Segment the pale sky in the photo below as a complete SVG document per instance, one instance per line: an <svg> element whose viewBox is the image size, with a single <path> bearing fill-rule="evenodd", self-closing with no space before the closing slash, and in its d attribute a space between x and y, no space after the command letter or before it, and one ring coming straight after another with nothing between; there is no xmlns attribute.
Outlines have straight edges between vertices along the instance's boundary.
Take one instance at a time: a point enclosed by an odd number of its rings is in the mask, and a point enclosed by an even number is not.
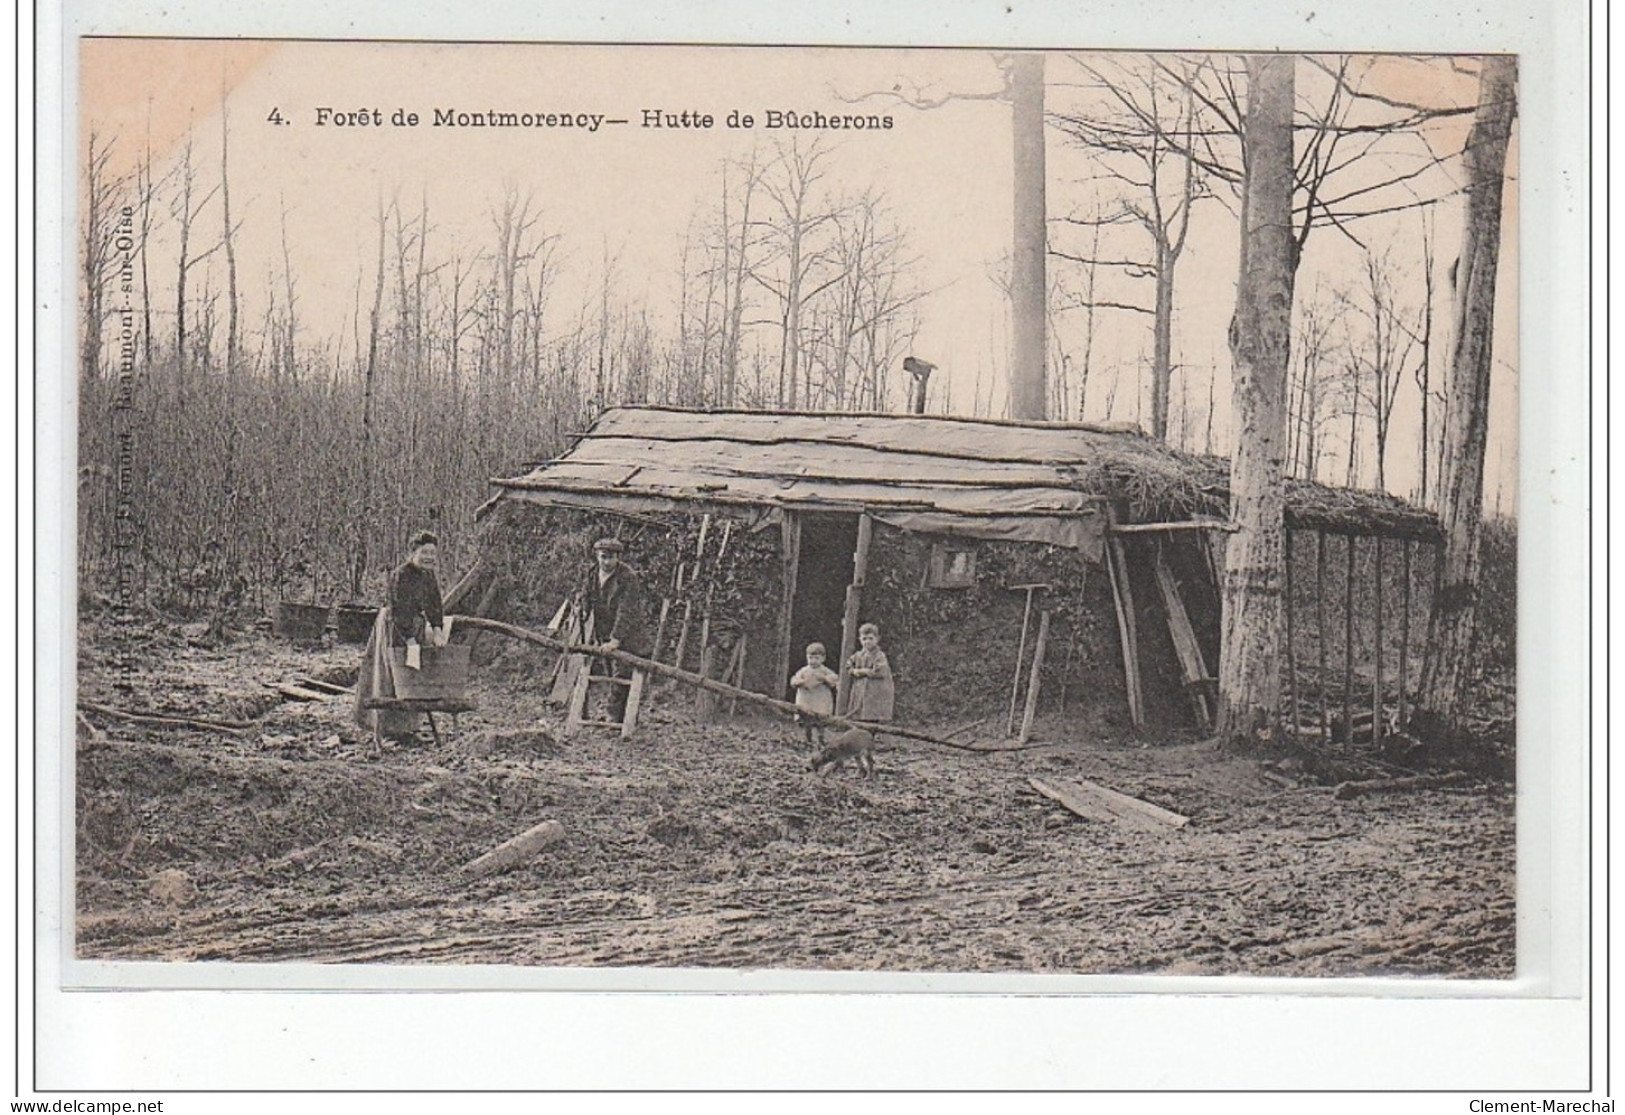
<svg viewBox="0 0 1625 1115"><path fill-rule="evenodd" d="M306 343L332 343L353 317L358 277L370 291L377 200L397 195L409 213L426 197L432 226L429 257L468 256L492 243L490 209L508 187L533 195L546 232L561 234L555 327L562 328L599 286L605 254L615 257L620 295L659 314L674 308L682 240L698 207L715 202L720 164L808 133L763 128L768 109L892 116L894 126L883 131L830 132L829 181L843 189L881 188L917 262L912 278L925 290L915 351L941 368L931 385L956 412L1003 411L1009 313L995 276L1010 246L1010 112L1003 100L955 99L923 112L868 94L893 90L931 99L994 93L1002 79L989 51L462 44L86 40L81 49L81 128L116 138L115 170L128 171L148 141L160 173L176 162L188 134L203 190L218 181L222 93L230 119L232 207L241 229L237 251L246 327L257 330L272 281L280 283L284 205ZM1228 323L1235 283L1235 220L1216 200L1200 206L1177 281L1175 359L1187 366L1172 395L1205 406L1208 378L1217 372L1215 450L1227 452ZM1505 234L1485 506L1513 510L1516 469L1515 228ZM1097 318L1087 417L1147 421L1135 399L1150 342L1149 317L1108 311ZM1051 129L1047 202L1052 219L1092 205L1090 160ZM434 110L599 114L631 123L598 128L435 128ZM1437 66L1395 64L1383 90L1393 95L1473 100L1477 82ZM1359 251L1332 229L1313 236L1298 277L1300 303L1317 279L1348 282ZM1418 217L1415 212L1367 222L1359 233L1374 244L1392 244L1399 265L1419 268ZM1388 485L1407 495L1414 473L1414 390L1400 394ZM1434 209L1441 269L1460 249L1460 205L1455 200ZM712 114L711 129L652 129L639 126L644 109ZM1049 57L1050 111L1066 108L1074 71L1059 54ZM385 127L317 125L318 108L381 113ZM154 285L166 289L175 250L161 238L154 248ZM1058 321L1059 343L1070 351L1080 343L1074 314ZM210 207L198 220L202 236L219 236L219 211ZM751 131L725 126L735 108L758 118ZM418 127L389 126L396 109L419 114ZM224 285L219 253L205 264L216 290ZM1112 294L1147 301L1149 291L1122 283ZM1112 366L1119 380L1112 409L1105 411ZM1440 146L1457 150L1461 138L1439 134Z"/></svg>

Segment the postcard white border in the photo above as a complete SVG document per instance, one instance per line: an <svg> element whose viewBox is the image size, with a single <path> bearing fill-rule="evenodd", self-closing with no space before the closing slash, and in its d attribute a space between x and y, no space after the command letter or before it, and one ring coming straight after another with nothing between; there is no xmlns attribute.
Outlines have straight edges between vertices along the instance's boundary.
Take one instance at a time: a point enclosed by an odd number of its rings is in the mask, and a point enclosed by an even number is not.
<svg viewBox="0 0 1625 1115"><path fill-rule="evenodd" d="M269 987L396 988L375 994L198 990L62 992L64 981L128 987L240 987L260 966L66 964L62 882L72 868L56 835L71 819L61 747L72 733L74 518L54 511L38 518L36 727L37 1031L22 1036L43 1088L650 1087L1567 1088L1585 1087L1590 1052L1587 859L1599 786L1589 783L1586 603L1575 587L1588 581L1588 295L1588 14L1579 4L1380 2L1338 5L1173 2L1100 5L916 3L770 13L762 4L486 3L447 16L380 4L285 3L260 9L143 0L75 3L38 10L39 368L74 366L62 305L73 297L71 224L64 222L63 137L72 134L73 41L79 34L895 45L1516 52L1522 56L1520 553L1519 980L1426 987L1414 981L1125 980L1106 977L913 977L636 971L630 983L658 994L584 994L628 985L622 972L273 966ZM73 506L72 376L40 375L35 447L36 511ZM485 990L498 975L511 985L576 989L538 993ZM838 991L844 994L768 994L769 989ZM547 1034L548 1055L536 1055L535 1035ZM857 1032L869 1043L855 1052L845 1038ZM454 996L409 989L464 987ZM1084 993L1030 998L1034 990Z"/></svg>

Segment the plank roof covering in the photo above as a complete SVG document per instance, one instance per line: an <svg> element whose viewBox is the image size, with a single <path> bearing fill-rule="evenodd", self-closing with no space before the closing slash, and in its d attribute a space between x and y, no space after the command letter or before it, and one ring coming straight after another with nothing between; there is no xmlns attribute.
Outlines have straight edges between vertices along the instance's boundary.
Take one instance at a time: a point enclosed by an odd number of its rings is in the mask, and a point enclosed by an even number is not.
<svg viewBox="0 0 1625 1115"><path fill-rule="evenodd" d="M1057 544L1098 553L1107 501L1124 499L1138 518L1226 513L1228 466L1219 459L1179 453L1126 425L1030 423L920 415L691 410L645 406L608 409L567 453L519 477L495 480L501 499L587 507L611 502L630 510L666 509L689 502L743 505L769 510L863 510L905 529ZM1436 537L1436 520L1392 497L1292 481L1288 491L1289 523L1325 529L1413 537Z"/></svg>

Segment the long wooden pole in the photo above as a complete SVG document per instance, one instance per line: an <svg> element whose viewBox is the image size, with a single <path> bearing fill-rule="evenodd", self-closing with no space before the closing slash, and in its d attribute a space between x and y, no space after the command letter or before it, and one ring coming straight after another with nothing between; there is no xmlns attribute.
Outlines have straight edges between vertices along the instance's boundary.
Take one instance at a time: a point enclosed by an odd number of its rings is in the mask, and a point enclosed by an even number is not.
<svg viewBox="0 0 1625 1115"><path fill-rule="evenodd" d="M571 643L536 631L480 617L456 616L456 625L492 632L559 652L588 655L620 662L626 665L780 713L793 718L800 710L794 704L749 691L669 665L617 650L607 650L597 645ZM836 716L820 717L822 723L841 729L859 728L878 734L910 739L971 753L993 754L1034 749L1021 747L988 748L955 742L917 730L888 723L858 721Z"/></svg>

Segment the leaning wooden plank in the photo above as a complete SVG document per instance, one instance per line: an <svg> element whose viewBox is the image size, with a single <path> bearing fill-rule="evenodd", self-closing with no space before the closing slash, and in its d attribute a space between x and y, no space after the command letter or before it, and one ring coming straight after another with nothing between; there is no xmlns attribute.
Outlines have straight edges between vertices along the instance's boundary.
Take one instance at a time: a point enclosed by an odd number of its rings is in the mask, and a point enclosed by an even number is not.
<svg viewBox="0 0 1625 1115"><path fill-rule="evenodd" d="M252 728L252 724L241 721L195 718L182 716L136 713L80 699L77 706L83 710L127 722L223 731L234 734L244 732Z"/></svg>
<svg viewBox="0 0 1625 1115"><path fill-rule="evenodd" d="M1106 553L1109 578L1112 588L1124 663L1126 694L1132 721L1136 729L1145 725L1144 707L1137 653L1137 627L1131 586L1129 582L1125 551L1119 539L1109 537ZM1115 524L1115 517L1108 507L1108 521Z"/></svg>
<svg viewBox="0 0 1625 1115"><path fill-rule="evenodd" d="M547 820L508 840L463 866L463 873L472 878L479 878L512 869L534 859L539 852L563 839L565 831L561 823L555 820Z"/></svg>
<svg viewBox="0 0 1625 1115"><path fill-rule="evenodd" d="M1019 742L1024 744L1029 741L1038 704L1042 672L1045 658L1050 625L1051 612L1047 609L1041 611L1039 631L1037 637L1019 738Z"/></svg>
<svg viewBox="0 0 1625 1115"><path fill-rule="evenodd" d="M1208 677L1207 667L1197 638L1180 594L1178 584L1160 545L1156 553L1155 575L1163 602L1173 643L1196 714L1203 730L1211 726L1211 717L1205 693L1197 686L1204 683Z"/></svg>
<svg viewBox="0 0 1625 1115"><path fill-rule="evenodd" d="M1103 819L1154 831L1169 828L1180 828L1188 823L1189 818L1086 780L1053 780L1048 782L1032 777L1029 782L1039 792L1078 814L1093 819Z"/></svg>
<svg viewBox="0 0 1625 1115"><path fill-rule="evenodd" d="M1338 800L1348 800L1367 793L1441 788L1469 781L1472 776L1463 772L1453 772L1443 775L1406 777L1360 781L1348 781L1338 784L1333 797Z"/></svg>

